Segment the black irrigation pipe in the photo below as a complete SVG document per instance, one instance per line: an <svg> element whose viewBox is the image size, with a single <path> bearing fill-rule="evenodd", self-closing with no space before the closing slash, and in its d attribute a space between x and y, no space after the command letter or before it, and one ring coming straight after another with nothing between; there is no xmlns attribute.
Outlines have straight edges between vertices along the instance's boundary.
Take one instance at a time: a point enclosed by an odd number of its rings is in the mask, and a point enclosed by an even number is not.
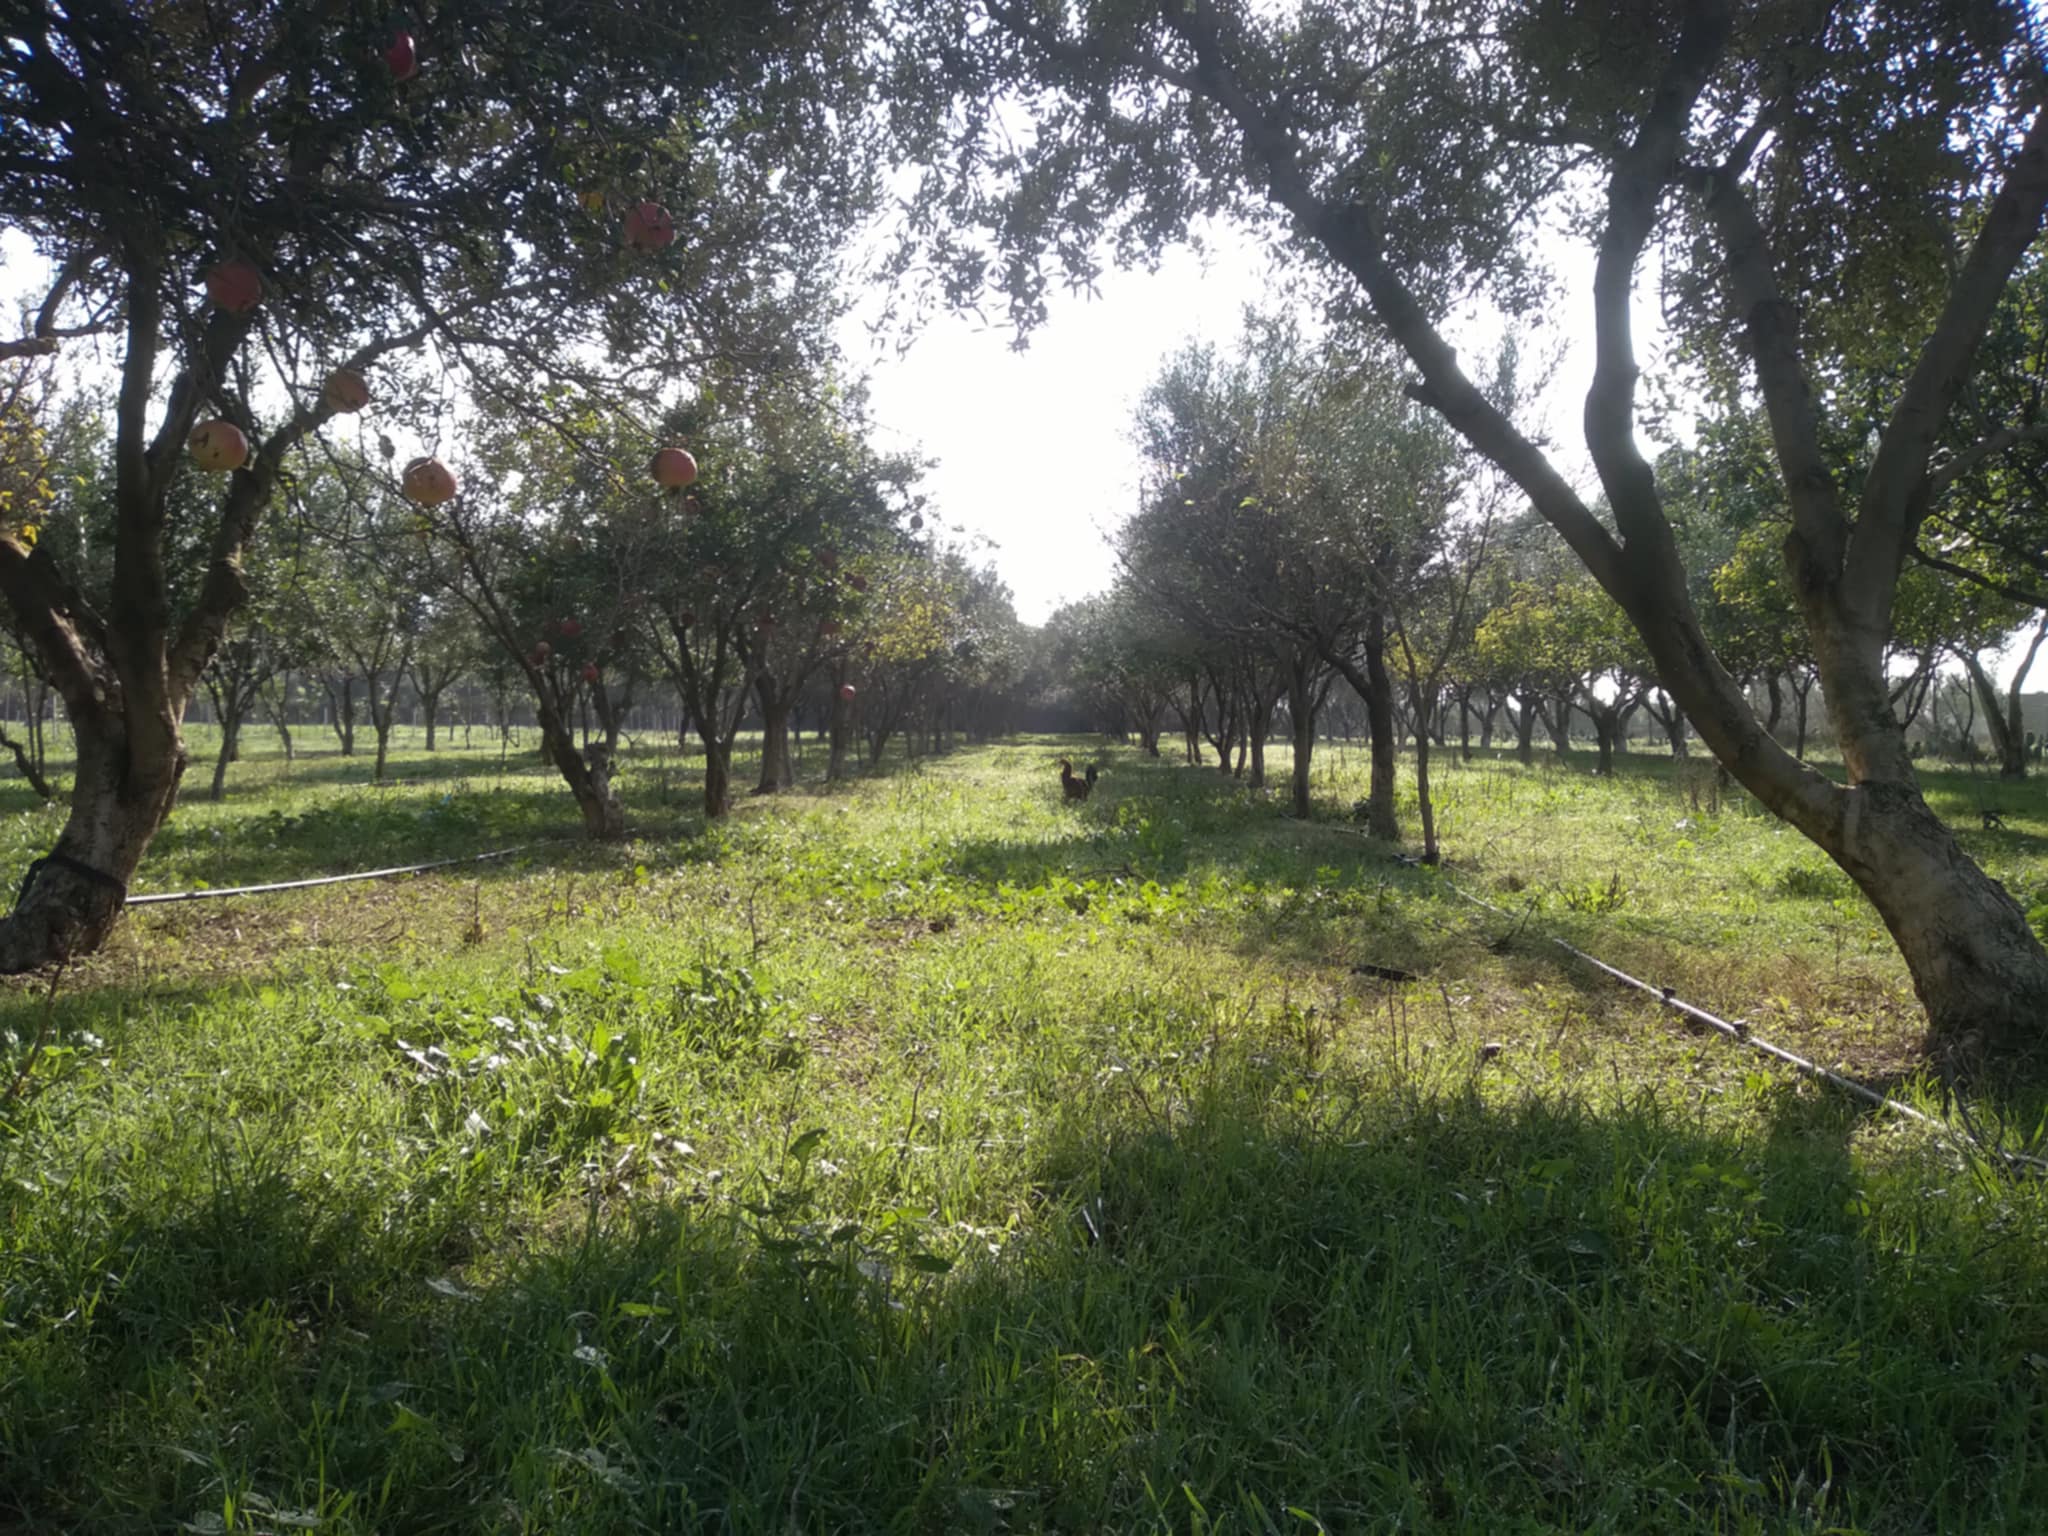
<svg viewBox="0 0 2048 1536"><path fill-rule="evenodd" d="M544 846L542 841L479 854L362 872L281 882L224 888L213 888L127 897L125 905L132 907L264 894L414 874L461 865L493 861Z"/></svg>
<svg viewBox="0 0 2048 1536"><path fill-rule="evenodd" d="M2048 1172L2048 1159L1985 1147L1980 1136L1958 1130L1943 1119L1913 1107L1856 1080L1756 1036L1744 1020L1728 1020L1676 997L1672 988L1653 985L1595 957L1554 935L1545 935L1552 944L1621 983L1656 998L1663 1006L1713 1029L1733 1041L1785 1063L1798 1072L1840 1090L1880 1110L1886 1110L1929 1127L1956 1151L1975 1151L2036 1173ZM1520 924L1527 919L1468 893L1446 878L1442 884L1463 900Z"/></svg>

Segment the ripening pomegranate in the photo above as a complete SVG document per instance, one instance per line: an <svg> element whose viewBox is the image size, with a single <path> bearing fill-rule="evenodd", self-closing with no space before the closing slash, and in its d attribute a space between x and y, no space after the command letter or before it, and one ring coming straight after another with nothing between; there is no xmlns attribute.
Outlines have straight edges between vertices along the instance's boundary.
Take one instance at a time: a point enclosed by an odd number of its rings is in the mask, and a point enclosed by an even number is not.
<svg viewBox="0 0 2048 1536"><path fill-rule="evenodd" d="M418 73L417 48L414 37L408 32L402 30L395 33L390 43L384 51L383 58L395 80L404 81L412 79Z"/></svg>
<svg viewBox="0 0 2048 1536"><path fill-rule="evenodd" d="M594 663L587 663L582 669L581 675L585 682L593 685L599 682L601 675L600 668Z"/></svg>
<svg viewBox="0 0 2048 1536"><path fill-rule="evenodd" d="M425 456L411 461L402 473L402 488L407 498L420 505L437 506L452 500L458 494L458 484L453 473L437 457Z"/></svg>
<svg viewBox="0 0 2048 1536"><path fill-rule="evenodd" d="M686 450L674 446L662 448L654 454L650 463L650 472L657 483L667 489L679 489L692 483L697 478L698 468L695 458Z"/></svg>
<svg viewBox="0 0 2048 1536"><path fill-rule="evenodd" d="M226 472L238 469L248 460L249 444L244 432L226 419L212 419L196 426L187 443L195 465L206 472Z"/></svg>
<svg viewBox="0 0 2048 1536"><path fill-rule="evenodd" d="M838 696L843 701L851 702L856 697L856 690L853 684L844 683L838 686Z"/></svg>
<svg viewBox="0 0 2048 1536"><path fill-rule="evenodd" d="M371 399L371 393L364 375L351 368L338 368L330 374L324 384L322 394L323 402L332 410L341 414L353 414L365 408Z"/></svg>
<svg viewBox="0 0 2048 1536"><path fill-rule="evenodd" d="M667 247L675 239L675 225L672 217L665 207L653 201L641 201L632 206L625 215L623 235L626 244L636 249L657 250Z"/></svg>
<svg viewBox="0 0 2048 1536"><path fill-rule="evenodd" d="M579 637L582 632L583 627L579 620L572 617L564 617L559 622L558 628L560 634L564 639L573 640Z"/></svg>
<svg viewBox="0 0 2048 1536"><path fill-rule="evenodd" d="M205 273L205 286L210 301L217 307L231 314L245 314L255 309L261 302L263 291L261 273L252 263L237 258L217 262Z"/></svg>

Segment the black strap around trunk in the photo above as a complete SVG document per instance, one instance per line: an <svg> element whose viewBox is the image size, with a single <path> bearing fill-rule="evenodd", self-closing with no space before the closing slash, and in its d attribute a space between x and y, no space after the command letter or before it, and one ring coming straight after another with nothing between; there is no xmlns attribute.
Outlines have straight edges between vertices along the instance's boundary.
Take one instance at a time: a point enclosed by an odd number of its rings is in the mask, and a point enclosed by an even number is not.
<svg viewBox="0 0 2048 1536"><path fill-rule="evenodd" d="M127 898L127 888L123 882L64 853L55 850L34 860L28 866L18 891L15 905L17 909L24 903L37 876L45 866L55 865L94 883L113 890L124 904Z"/></svg>

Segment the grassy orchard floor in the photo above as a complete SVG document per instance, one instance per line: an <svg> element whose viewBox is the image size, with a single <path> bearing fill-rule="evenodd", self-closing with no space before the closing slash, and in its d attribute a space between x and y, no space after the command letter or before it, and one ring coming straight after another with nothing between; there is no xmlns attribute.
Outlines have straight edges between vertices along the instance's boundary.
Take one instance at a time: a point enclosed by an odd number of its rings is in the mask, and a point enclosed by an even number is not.
<svg viewBox="0 0 2048 1536"><path fill-rule="evenodd" d="M1831 1060L1881 1076L1911 1065L1911 996L1870 912L1811 848L1681 766L1639 756L1614 781L1492 760L1443 774L1450 877L1530 914L1514 934L1361 837L1339 812L1362 792L1363 753L1326 750L1317 779L1330 819L1301 824L1215 775L1114 751L1092 802L1061 805L1052 758L1093 744L1044 741L965 751L841 790L756 802L706 836L686 764L635 761L622 786L644 839L620 851L567 844L475 872L137 912L105 954L67 975L30 1091L0 1111L0 1528L396 1531L844 1530L2038 1530L2048 1494L2048 1192L1995 1178L1572 969L1537 936L1553 932ZM138 878L139 890L302 876L475 851L574 828L566 792L537 771L496 778L497 754L400 755L393 771L433 783L364 789L368 764L251 755L222 806L187 802ZM2017 813L1968 845L2017 890L2048 887L2048 795L1935 775L1936 803L1973 829L1980 796ZM58 824L2 786L0 844L16 868ZM36 1033L40 994L20 983L3 996L17 1042ZM1364 962L1419 972L1400 986L1354 972Z"/></svg>

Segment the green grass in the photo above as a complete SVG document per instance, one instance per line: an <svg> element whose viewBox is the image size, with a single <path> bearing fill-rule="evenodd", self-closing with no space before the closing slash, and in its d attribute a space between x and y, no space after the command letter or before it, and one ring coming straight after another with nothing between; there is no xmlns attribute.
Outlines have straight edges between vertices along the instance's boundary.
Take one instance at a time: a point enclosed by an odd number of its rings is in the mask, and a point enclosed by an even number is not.
<svg viewBox="0 0 2048 1536"><path fill-rule="evenodd" d="M1441 773L1449 879L1516 911L1511 924L1359 835L1362 752L1326 750L1310 823L1214 774L1075 741L962 750L843 788L756 801L707 832L687 759L634 757L622 782L640 837L622 850L566 842L475 871L136 912L94 962L6 992L0 1092L45 1043L0 1118L0 1529L245 1531L2033 1531L2048 1488L2048 1197L1900 1122L1872 1118L1573 966L1543 938L1554 933L1918 1100L1910 988L1869 910L1811 849L1692 767L1636 756L1613 782L1490 758ZM289 772L256 743L223 804L186 803L136 882L159 891L413 862L574 831L567 794L513 754L400 752L397 788L364 788L368 763L306 755ZM1994 872L2028 893L2048 888L2048 794L1999 788L2010 831L1974 831L1984 780L1934 774L1929 793ZM56 825L5 787L0 844L17 866ZM1108 771L1088 805L1060 804L1053 758L1100 754ZM2020 1095L1975 1106L1980 1124L2025 1141L2037 1110Z"/></svg>

